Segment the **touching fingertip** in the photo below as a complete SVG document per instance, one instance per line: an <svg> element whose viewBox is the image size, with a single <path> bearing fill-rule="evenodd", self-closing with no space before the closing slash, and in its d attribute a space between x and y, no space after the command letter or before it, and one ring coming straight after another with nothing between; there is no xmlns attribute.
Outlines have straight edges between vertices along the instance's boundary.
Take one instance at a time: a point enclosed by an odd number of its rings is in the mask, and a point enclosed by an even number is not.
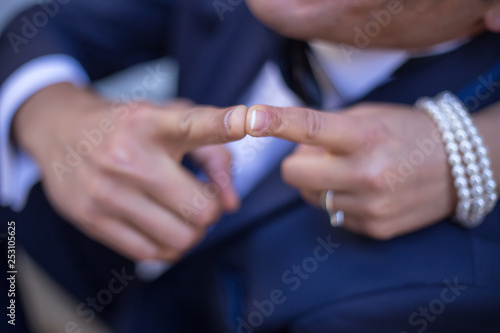
<svg viewBox="0 0 500 333"><path fill-rule="evenodd" d="M235 108L233 109L232 109L228 112L226 114L224 118L224 124L227 130L230 131L232 126L231 127L231 123L232 115L236 108Z"/></svg>
<svg viewBox="0 0 500 333"><path fill-rule="evenodd" d="M244 136L244 132L245 116L248 108L244 105L239 105L227 112L224 119L224 124L228 132L234 135L238 138Z"/></svg>
<svg viewBox="0 0 500 333"><path fill-rule="evenodd" d="M271 123L271 119L268 113L262 111L257 109L255 109L251 111L250 122L250 130L254 132L260 132L264 131L268 129Z"/></svg>

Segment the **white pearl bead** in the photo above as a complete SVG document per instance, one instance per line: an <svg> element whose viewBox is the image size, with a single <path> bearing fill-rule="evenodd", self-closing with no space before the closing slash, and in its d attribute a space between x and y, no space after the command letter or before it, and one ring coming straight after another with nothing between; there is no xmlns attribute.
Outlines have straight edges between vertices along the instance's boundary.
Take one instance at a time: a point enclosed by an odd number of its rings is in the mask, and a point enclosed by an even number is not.
<svg viewBox="0 0 500 333"><path fill-rule="evenodd" d="M452 167L452 174L454 177L455 178L460 176L464 176L465 174L465 168L461 165L456 165Z"/></svg>
<svg viewBox="0 0 500 333"><path fill-rule="evenodd" d="M450 122L451 126L455 131L463 129L463 125L462 124L458 119L455 119Z"/></svg>
<svg viewBox="0 0 500 333"><path fill-rule="evenodd" d="M489 212L494 208L497 202L498 196L494 193L489 196L486 208L486 211Z"/></svg>
<svg viewBox="0 0 500 333"><path fill-rule="evenodd" d="M461 163L461 159L460 155L456 154L457 153L453 153L449 155L448 160L451 165L456 165Z"/></svg>
<svg viewBox="0 0 500 333"><path fill-rule="evenodd" d="M483 145L483 141L482 138L476 135L473 135L471 140L476 147Z"/></svg>
<svg viewBox="0 0 500 333"><path fill-rule="evenodd" d="M445 142L449 142L454 141L455 136L453 134L451 131L447 130L448 131L444 131L442 135L443 139Z"/></svg>
<svg viewBox="0 0 500 333"><path fill-rule="evenodd" d="M477 174L475 174L471 176L469 180L470 180L471 187L472 186L480 186L482 184L483 180L481 176Z"/></svg>
<svg viewBox="0 0 500 333"><path fill-rule="evenodd" d="M457 189L466 188L467 188L468 184L468 182L466 178L462 176L455 178L454 184Z"/></svg>
<svg viewBox="0 0 500 333"><path fill-rule="evenodd" d="M464 163L468 165L472 163L476 162L476 158L475 154L471 152L468 152L464 154L463 159Z"/></svg>
<svg viewBox="0 0 500 333"><path fill-rule="evenodd" d="M462 119L463 124L468 127L472 126L473 124L472 120L470 118L466 117Z"/></svg>
<svg viewBox="0 0 500 333"><path fill-rule="evenodd" d="M485 169L483 172L483 178L486 180L493 179L493 173L491 169Z"/></svg>
<svg viewBox="0 0 500 333"><path fill-rule="evenodd" d="M467 134L464 130L458 130L457 132L456 130L455 137L456 137L458 141L462 141L467 139L468 135Z"/></svg>
<svg viewBox="0 0 500 333"><path fill-rule="evenodd" d="M470 191L469 189L464 187L465 188L462 188L458 189L457 195L460 200L466 200L470 198Z"/></svg>
<svg viewBox="0 0 500 333"><path fill-rule="evenodd" d="M494 192L496 189L497 185L495 181L491 179L487 181L486 180L485 187L484 185L486 191L489 193Z"/></svg>
<svg viewBox="0 0 500 333"><path fill-rule="evenodd" d="M474 164L470 164L466 166L467 174L469 175L477 174L479 173L479 169L478 165L473 163Z"/></svg>
<svg viewBox="0 0 500 333"><path fill-rule="evenodd" d="M476 200L475 205L475 211L476 211L478 215L483 216L485 212L486 204L485 200L482 198L480 198Z"/></svg>
<svg viewBox="0 0 500 333"><path fill-rule="evenodd" d="M459 148L457 144L456 143L452 141L453 142L448 142L445 147L448 154L457 153L458 153Z"/></svg>
<svg viewBox="0 0 500 333"><path fill-rule="evenodd" d="M481 198L476 199L476 205L479 207L484 207L486 203L484 198L481 197Z"/></svg>
<svg viewBox="0 0 500 333"><path fill-rule="evenodd" d="M472 144L468 141L462 141L460 144L460 151L465 154L466 153L471 151L472 149Z"/></svg>
<svg viewBox="0 0 500 333"><path fill-rule="evenodd" d="M472 190L472 193L473 197L479 197L483 195L484 194L484 190L482 186L474 186Z"/></svg>
<svg viewBox="0 0 500 333"><path fill-rule="evenodd" d="M443 133L450 130L450 127L448 123L446 122L437 120L438 124L438 127L441 132L442 133Z"/></svg>
<svg viewBox="0 0 500 333"><path fill-rule="evenodd" d="M479 162L479 166L483 169L489 169L491 165L490 160L488 158L482 157L484 158L481 158Z"/></svg>
<svg viewBox="0 0 500 333"><path fill-rule="evenodd" d="M478 134L477 129L473 126L469 127L468 126L468 130L469 134L473 136Z"/></svg>
<svg viewBox="0 0 500 333"><path fill-rule="evenodd" d="M480 157L487 157L488 153L488 149L484 146L480 146L477 148L477 152Z"/></svg>

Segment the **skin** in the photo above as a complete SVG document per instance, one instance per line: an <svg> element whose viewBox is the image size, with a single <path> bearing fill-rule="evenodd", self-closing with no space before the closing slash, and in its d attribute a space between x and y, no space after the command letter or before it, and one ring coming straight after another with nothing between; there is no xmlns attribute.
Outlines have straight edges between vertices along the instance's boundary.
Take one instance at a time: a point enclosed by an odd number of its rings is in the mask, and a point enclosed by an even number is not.
<svg viewBox="0 0 500 333"><path fill-rule="evenodd" d="M500 32L500 22L498 22L498 1L478 0L398 0L404 10L391 16L391 22L372 41L370 47L408 48L416 48L428 46L464 36L469 36L482 30L487 26L491 30ZM337 43L345 43L354 45L355 27L360 27L363 31L367 23L374 21L371 11L379 12L390 8L388 0L247 0L247 4L256 16L263 22L285 36L304 40L321 39Z"/></svg>
<svg viewBox="0 0 500 333"><path fill-rule="evenodd" d="M224 211L235 211L240 201L232 188L229 171L230 155L223 147L217 144L240 139L244 136L244 119L247 108L243 106L220 109L204 106L197 106L185 101L176 101L164 107L153 106L145 103L137 105L114 119L115 127L72 172L64 174L60 182L52 167L52 161L65 162L65 146L75 147L84 138L80 132L84 129L96 128L103 118L110 117L113 106L90 90L80 90L69 84L58 84L45 88L34 95L18 110L13 126L15 137L18 143L36 159L41 169L43 188L55 209L86 234L133 260L160 259L175 261L202 239L208 227L217 220ZM200 182L195 176L180 164L182 157L189 152L191 156L212 179L208 184ZM204 193L201 198L194 193Z"/></svg>
<svg viewBox="0 0 500 333"><path fill-rule="evenodd" d="M442 143L437 143L433 151L404 181L395 183L391 186L386 177L387 173L398 174L399 156L408 160L411 153L419 149L415 142L432 139L435 126L431 119L422 112L415 112L411 107L387 104L360 104L335 114L300 108L280 108L263 105L252 106L247 115L246 129L249 134L256 137L272 136L300 143L296 150L282 162L282 177L288 184L301 190L302 198L317 207L322 190L334 189L334 207L345 212L345 229L376 239L386 240L427 227L453 214L457 201L446 153ZM473 118L490 152L492 166L498 182L500 173L500 146L495 135L500 119L499 104ZM252 130L251 125L254 111L257 119Z"/></svg>
<svg viewBox="0 0 500 333"><path fill-rule="evenodd" d="M300 190L304 199L317 207L321 191L334 189L334 207L345 212L345 228L372 238L386 240L427 227L454 213L457 199L443 143L439 142L434 152L403 181L390 185L386 176L389 171L397 175L401 157L407 159L418 147L415 142L432 138L435 125L429 117L422 112L415 112L411 107L393 104L360 104L335 114L300 108L280 108L263 105L252 106L247 112L246 131L253 136L274 136L299 143L297 150L282 162L282 176L286 182ZM391 23L372 39L370 46L396 48L419 48L488 30L500 33L500 2L494 1L420 0L422 1L403 1L404 11L392 17ZM323 0L247 0L248 4L258 18L282 34L299 39L324 39L332 42L354 44L354 26L363 27L373 19L370 12L387 8L389 1L383 0L327 1ZM500 184L500 145L495 133L500 123L500 102L474 116L473 120L488 147L494 173ZM252 129L252 117L255 121Z"/></svg>
<svg viewBox="0 0 500 333"><path fill-rule="evenodd" d="M239 203L229 177L212 177L210 184L217 194L205 196L201 202L195 193L205 193L207 184L201 182L179 163L187 153L210 175L228 175L229 153L219 144L240 139L247 133L256 136L272 135L301 143L297 151L283 162L283 177L292 185L300 188L306 200L316 204L320 190L336 189L335 205L346 212L346 228L374 238L386 239L422 228L452 213L455 200L442 146L395 192L389 192L380 177L384 170L393 170L398 154L406 154L414 148L413 134L428 133L435 127L429 119L400 105L358 105L340 115L328 114L306 109L291 109L285 114L283 109L261 106L220 109L178 101L162 107L141 103L131 109L123 119L114 119L116 128L70 173L66 173L62 182L58 180L52 166L53 161L65 162L65 146L76 147L82 139L81 130L98 127L101 120L115 107L92 91L79 89L69 84L57 84L43 89L32 96L19 108L13 122L13 136L18 145L35 157L41 170L43 187L54 208L84 233L133 260L154 259L177 260L203 238L208 227L216 221L223 212L236 210ZM460 36L473 34L485 29L500 31L500 9L497 1L420 0L413 2L373 39L371 46L420 48ZM353 43L353 27L372 21L369 11L386 8L387 0L326 1L322 0L247 0L249 6L261 20L285 35L305 39L322 38L330 41ZM496 175L500 174L500 149L494 134L499 112L495 110L477 115L475 120L490 150ZM251 129L249 120L254 110L260 110L272 120L267 128ZM185 206L195 208L195 213L186 214Z"/></svg>

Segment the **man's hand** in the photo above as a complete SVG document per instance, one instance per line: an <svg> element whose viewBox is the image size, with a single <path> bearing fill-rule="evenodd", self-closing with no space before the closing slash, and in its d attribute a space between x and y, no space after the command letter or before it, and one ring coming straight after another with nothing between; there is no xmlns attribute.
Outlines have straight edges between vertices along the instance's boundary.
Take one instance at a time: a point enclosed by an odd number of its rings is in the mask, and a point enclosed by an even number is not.
<svg viewBox="0 0 500 333"><path fill-rule="evenodd" d="M452 214L457 200L443 145L432 121L427 115L402 105L362 104L339 113L330 113L300 108L278 108L261 105L252 106L247 112L246 131L253 136L273 136L300 143L296 151L282 162L282 176L287 183L300 189L304 199L317 206L321 192L330 189L334 190L334 207L345 212L345 228L378 239L388 239L423 228Z"/></svg>
<svg viewBox="0 0 500 333"><path fill-rule="evenodd" d="M13 126L16 140L35 157L42 170L43 186L53 206L85 233L133 260L154 259L177 260L201 240L209 226L218 219L223 212L237 209L239 200L232 187L229 169L230 154L219 144L243 138L246 107L242 106L224 109L202 106L195 106L185 102L178 102L162 107L141 103L134 106L114 105L91 92L80 90L68 84L59 84L44 89L30 98L17 113ZM202 182L179 163L187 153L204 171L211 182ZM91 129L101 129L101 138ZM94 141L91 146L83 141L90 143L93 134Z"/></svg>

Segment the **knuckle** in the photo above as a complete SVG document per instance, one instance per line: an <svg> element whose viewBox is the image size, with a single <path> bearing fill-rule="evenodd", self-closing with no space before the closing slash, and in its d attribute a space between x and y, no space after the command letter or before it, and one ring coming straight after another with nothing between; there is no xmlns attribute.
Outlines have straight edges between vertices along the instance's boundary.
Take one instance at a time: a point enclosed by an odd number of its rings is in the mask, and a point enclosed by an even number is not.
<svg viewBox="0 0 500 333"><path fill-rule="evenodd" d="M394 231L393 231L387 223L368 223L365 227L365 234L369 237L376 240L382 241L386 241L392 239L395 235Z"/></svg>
<svg viewBox="0 0 500 333"><path fill-rule="evenodd" d="M181 260L184 254L185 253L176 250L170 249L162 251L158 257L159 260L164 260L170 262L177 262Z"/></svg>
<svg viewBox="0 0 500 333"><path fill-rule="evenodd" d="M177 129L177 133L176 133L178 138L181 139L187 140L191 135L192 127L193 129L193 124L196 119L199 110L195 108L194 108L183 111L181 116L178 122Z"/></svg>
<svg viewBox="0 0 500 333"><path fill-rule="evenodd" d="M87 217L81 220L78 224L78 226L81 230L92 238L99 241L100 238L101 240L102 235L102 231L104 227L103 224L107 222L101 217L103 216L95 216L93 217Z"/></svg>
<svg viewBox="0 0 500 333"><path fill-rule="evenodd" d="M145 104L140 104L132 111L128 117L123 120L125 124L129 129L133 129L135 131L151 127L154 123L152 115L152 108Z"/></svg>
<svg viewBox="0 0 500 333"><path fill-rule="evenodd" d="M270 122L269 127L266 133L271 136L276 136L283 133L289 126L291 121L290 117L290 113L288 113L286 107L282 108L276 107L268 107L269 112L267 113L270 118Z"/></svg>
<svg viewBox="0 0 500 333"><path fill-rule="evenodd" d="M191 249L196 243L198 238L196 236L194 232L187 232L183 234L179 234L176 240L175 248L182 253L184 253Z"/></svg>
<svg viewBox="0 0 500 333"><path fill-rule="evenodd" d="M84 226L89 225L92 227L97 223L98 219L98 208L95 201L89 196L85 196L80 199L78 204L76 205L75 212L76 217L77 221L76 221L80 226Z"/></svg>
<svg viewBox="0 0 500 333"><path fill-rule="evenodd" d="M155 253L152 253L148 251L143 250L141 251L140 249L137 251L130 252L129 257L134 261L142 261L151 260L157 258L159 254Z"/></svg>
<svg viewBox="0 0 500 333"><path fill-rule="evenodd" d="M380 199L376 198L378 199L373 199L366 203L364 207L364 214L367 219L372 220L379 220L384 218L387 214L388 208L389 208L384 199Z"/></svg>
<svg viewBox="0 0 500 333"><path fill-rule="evenodd" d="M92 205L99 206L106 205L111 203L111 199L113 195L113 187L110 181L108 181L105 177L99 176L95 176L88 182L87 189L88 195Z"/></svg>
<svg viewBox="0 0 500 333"><path fill-rule="evenodd" d="M125 156L126 153L123 146L114 139L113 142L103 147L98 154L97 153L94 160L98 168L104 171L112 171L116 169L118 165L123 165L128 162Z"/></svg>
<svg viewBox="0 0 500 333"><path fill-rule="evenodd" d="M196 219L197 225L204 226L208 226L214 223L218 218L220 213L219 210L218 205L217 205L210 200L206 206L201 208L196 216Z"/></svg>
<svg viewBox="0 0 500 333"><path fill-rule="evenodd" d="M80 222L80 225L82 228L90 233L95 233L100 228L102 221L98 218L93 218L89 217L87 218L86 218Z"/></svg>
<svg viewBox="0 0 500 333"><path fill-rule="evenodd" d="M142 152L137 149L136 145L128 142L129 139L116 139L109 143L95 158L96 167L101 170L103 174L110 175L121 176L137 180L144 183L151 184L157 183L156 173L152 167L145 167L146 160L147 156Z"/></svg>
<svg viewBox="0 0 500 333"><path fill-rule="evenodd" d="M320 134L322 129L322 122L320 117L319 112L312 110L306 110L305 117L304 131L304 135L307 140L313 140L317 138Z"/></svg>
<svg viewBox="0 0 500 333"><path fill-rule="evenodd" d="M285 158L282 162L280 167L281 169L281 175L284 182L292 186L299 187L299 185L303 184L302 181L305 178L311 176L310 171L304 168L300 162L301 162L302 157L296 155L292 155Z"/></svg>
<svg viewBox="0 0 500 333"><path fill-rule="evenodd" d="M138 155L133 148L134 146L131 141L133 140L132 135L123 133L114 136L107 141L96 153L92 158L95 165L101 170L109 172L113 172L120 169L129 169L134 163L134 162L139 160Z"/></svg>
<svg viewBox="0 0 500 333"><path fill-rule="evenodd" d="M358 169L358 170L355 176L359 184L363 187L371 190L380 191L386 188L387 184L384 176L382 172L376 166L372 164L373 165L366 165Z"/></svg>
<svg viewBox="0 0 500 333"><path fill-rule="evenodd" d="M295 172L295 167L294 162L292 158L285 158L281 164L281 171L282 177L285 182L289 184L292 184L294 179L293 175Z"/></svg>

